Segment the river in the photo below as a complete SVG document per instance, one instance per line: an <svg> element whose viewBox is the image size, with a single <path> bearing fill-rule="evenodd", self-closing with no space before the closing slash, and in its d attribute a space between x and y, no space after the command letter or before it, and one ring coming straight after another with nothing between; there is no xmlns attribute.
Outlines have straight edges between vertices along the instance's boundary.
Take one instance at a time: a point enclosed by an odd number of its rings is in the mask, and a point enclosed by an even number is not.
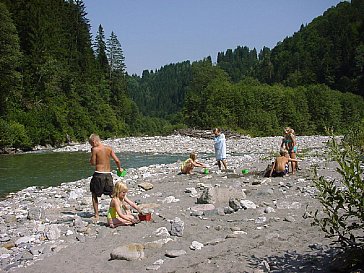
<svg viewBox="0 0 364 273"><path fill-rule="evenodd" d="M12 155L0 155L0 198L4 198L9 193L18 191L31 186L57 186L65 182L70 182L85 178L92 176L94 169L89 163L90 153L82 152L69 152L65 153L57 152L41 152L39 153L31 153ZM138 168L143 166L147 166L155 164L167 164L176 162L178 160L183 160L188 156L181 154L156 154L134 153L117 153L123 168ZM117 166L112 162L114 170Z"/></svg>

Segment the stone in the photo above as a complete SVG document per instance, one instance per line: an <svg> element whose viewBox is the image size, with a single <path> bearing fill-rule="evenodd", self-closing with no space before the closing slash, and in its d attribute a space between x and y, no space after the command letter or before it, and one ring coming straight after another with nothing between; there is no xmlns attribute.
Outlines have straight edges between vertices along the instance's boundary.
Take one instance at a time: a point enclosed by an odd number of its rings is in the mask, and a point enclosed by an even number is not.
<svg viewBox="0 0 364 273"><path fill-rule="evenodd" d="M242 207L239 200L235 198L230 198L229 201L229 206L235 211L239 211L237 210L242 209Z"/></svg>
<svg viewBox="0 0 364 273"><path fill-rule="evenodd" d="M147 265L146 270L151 271L156 271L160 269L160 265L150 265L152 266L148 266Z"/></svg>
<svg viewBox="0 0 364 273"><path fill-rule="evenodd" d="M170 235L167 228L165 227L161 227L157 229L154 233L155 235L159 237L161 236L166 237L170 236Z"/></svg>
<svg viewBox="0 0 364 273"><path fill-rule="evenodd" d="M46 232L46 234L45 234L49 241L50 240L55 240L59 238L60 238L61 234L61 232L57 225L55 224L53 224L49 226Z"/></svg>
<svg viewBox="0 0 364 273"><path fill-rule="evenodd" d="M173 239L169 238L162 238L164 239L155 240L157 241L148 242L144 244L144 249L157 249L161 248L166 244L171 241L173 241Z"/></svg>
<svg viewBox="0 0 364 273"><path fill-rule="evenodd" d="M165 256L172 258L175 258L186 254L188 253L184 250L166 250Z"/></svg>
<svg viewBox="0 0 364 273"><path fill-rule="evenodd" d="M27 220L35 220L37 221L46 219L45 218L45 216L44 209L42 208L33 207L28 210Z"/></svg>
<svg viewBox="0 0 364 273"><path fill-rule="evenodd" d="M110 259L113 260L128 260L126 261L139 260L144 259L144 246L141 244L136 243L132 243L127 245L126 245L115 248L110 254Z"/></svg>
<svg viewBox="0 0 364 273"><path fill-rule="evenodd" d="M193 250L201 250L204 246L205 245L197 241L193 241L190 246L190 249Z"/></svg>
<svg viewBox="0 0 364 273"><path fill-rule="evenodd" d="M284 221L289 222L295 222L295 218L291 216L286 216L284 219Z"/></svg>
<svg viewBox="0 0 364 273"><path fill-rule="evenodd" d="M249 200L240 200L241 207L245 209L247 209L251 208L256 209L257 207L257 205L253 202Z"/></svg>
<svg viewBox="0 0 364 273"><path fill-rule="evenodd" d="M275 212L274 208L268 206L268 208L267 206L264 210L264 213L271 213Z"/></svg>
<svg viewBox="0 0 364 273"><path fill-rule="evenodd" d="M151 183L147 182L143 182L143 183L138 184L138 188L139 187L147 191L153 189L154 185Z"/></svg>
<svg viewBox="0 0 364 273"><path fill-rule="evenodd" d="M176 217L171 223L170 231L169 231L172 236L176 236L181 237L183 236L184 227L184 223L180 218Z"/></svg>

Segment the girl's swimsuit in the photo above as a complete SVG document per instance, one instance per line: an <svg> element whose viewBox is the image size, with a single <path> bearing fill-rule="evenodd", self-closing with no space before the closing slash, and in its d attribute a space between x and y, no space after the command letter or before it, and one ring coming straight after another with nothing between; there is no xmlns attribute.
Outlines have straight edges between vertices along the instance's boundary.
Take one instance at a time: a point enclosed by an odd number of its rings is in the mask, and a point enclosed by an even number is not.
<svg viewBox="0 0 364 273"><path fill-rule="evenodd" d="M193 159L189 158L188 159L184 161L181 165L181 171L183 171L185 167L185 166Z"/></svg>
<svg viewBox="0 0 364 273"><path fill-rule="evenodd" d="M110 207L107 214L107 219L113 219L118 218L117 212L115 207ZM121 207L120 207L123 212L124 210L125 214L127 209L125 206L125 205L121 205Z"/></svg>

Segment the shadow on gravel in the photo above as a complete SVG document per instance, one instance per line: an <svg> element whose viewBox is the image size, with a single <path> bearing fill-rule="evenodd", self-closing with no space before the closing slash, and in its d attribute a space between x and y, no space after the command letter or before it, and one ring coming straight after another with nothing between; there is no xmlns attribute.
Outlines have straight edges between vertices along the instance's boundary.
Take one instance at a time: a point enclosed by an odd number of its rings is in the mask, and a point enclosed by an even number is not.
<svg viewBox="0 0 364 273"><path fill-rule="evenodd" d="M317 272L332 273L364 273L364 252L357 250L349 250L345 252L343 249L333 247L323 250L313 249L320 246L314 245L312 246L314 253L299 254L294 251L290 251L281 256L272 256L264 258L264 263L261 258L251 257L250 265L254 268L261 268L263 272L278 273L296 273L300 272L309 273Z"/></svg>

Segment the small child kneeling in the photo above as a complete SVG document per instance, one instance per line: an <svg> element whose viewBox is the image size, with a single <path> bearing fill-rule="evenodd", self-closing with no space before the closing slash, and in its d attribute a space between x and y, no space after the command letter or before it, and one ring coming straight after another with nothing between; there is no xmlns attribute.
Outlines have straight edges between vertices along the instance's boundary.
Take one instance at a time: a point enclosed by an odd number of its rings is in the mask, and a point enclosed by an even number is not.
<svg viewBox="0 0 364 273"><path fill-rule="evenodd" d="M181 168L181 173L184 174L192 174L192 169L193 171L194 167L199 167L206 168L206 165L202 163L201 163L196 160L197 156L195 153L190 153L190 157L182 163Z"/></svg>
<svg viewBox="0 0 364 273"><path fill-rule="evenodd" d="M114 185L114 187L112 195L112 199L111 199L107 216L107 220L110 227L113 228L120 226L132 225L136 223L141 222L136 218L131 214L130 206L135 209L140 213L141 209L132 201L126 197L128 191L128 187L123 182L119 181Z"/></svg>

